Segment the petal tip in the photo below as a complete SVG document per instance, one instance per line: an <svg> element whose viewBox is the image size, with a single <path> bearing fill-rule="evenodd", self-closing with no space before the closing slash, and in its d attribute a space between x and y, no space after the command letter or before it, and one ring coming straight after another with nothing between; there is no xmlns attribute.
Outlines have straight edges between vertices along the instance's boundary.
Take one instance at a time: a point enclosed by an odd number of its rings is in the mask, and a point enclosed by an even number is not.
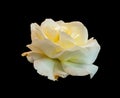
<svg viewBox="0 0 120 98"><path fill-rule="evenodd" d="M90 79L92 79L98 70L98 66L95 66L95 64L91 70L90 75Z"/></svg>

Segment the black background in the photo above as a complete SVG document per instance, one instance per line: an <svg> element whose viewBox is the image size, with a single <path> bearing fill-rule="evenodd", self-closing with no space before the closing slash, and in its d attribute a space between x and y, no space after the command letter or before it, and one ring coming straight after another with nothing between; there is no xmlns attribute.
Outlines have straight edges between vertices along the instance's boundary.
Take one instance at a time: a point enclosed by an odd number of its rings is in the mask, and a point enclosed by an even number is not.
<svg viewBox="0 0 120 98"><path fill-rule="evenodd" d="M46 11L45 7L40 7L36 6L41 10L34 10L28 9L31 13L26 15L26 14L21 13L21 11L17 14L11 16L12 22L14 29L12 29L14 33L13 39L15 55L15 64L11 66L12 70L9 73L11 77L10 81L15 90L18 90L18 93L23 92L21 93L28 94L28 95L33 94L39 96L42 94L47 93L44 95L50 94L54 96L54 94L58 94L56 95L59 96L63 97L65 95L63 94L70 95L74 95L85 96L89 95L90 97L98 95L103 96L104 94L108 95L116 90L117 85L115 84L118 82L117 77L118 72L116 66L117 68L117 66L113 60L115 59L115 50L114 46L117 45L116 36L116 27L115 22L117 22L117 17L116 10L111 9L110 5L105 6L104 4L99 6L97 5L94 6L80 7L80 5L74 6L59 6L59 10L56 5L55 8L49 9L48 6ZM31 43L30 34L30 24L34 22L40 24L47 18L51 18L56 21L61 20L66 21L64 22L76 21L80 21L87 27L89 34L89 38L93 37L97 40L101 47L100 53L99 53L98 57L94 63L98 66L99 66L99 70L98 71L92 79L89 78L89 74L88 76L79 77L75 76L69 76L65 79L59 78L59 81L53 81L49 80L45 77L39 75L33 67L33 64L29 63L25 57L21 57L21 53L22 53L29 50L26 46L26 45Z"/></svg>

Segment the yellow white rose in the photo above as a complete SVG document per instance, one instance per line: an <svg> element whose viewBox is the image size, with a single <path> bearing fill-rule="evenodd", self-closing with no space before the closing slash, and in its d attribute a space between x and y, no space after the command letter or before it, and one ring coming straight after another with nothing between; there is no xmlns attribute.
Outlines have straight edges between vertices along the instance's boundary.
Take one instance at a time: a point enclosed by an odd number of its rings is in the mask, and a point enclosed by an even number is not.
<svg viewBox="0 0 120 98"><path fill-rule="evenodd" d="M32 43L29 45L26 46L30 49L31 49L31 51L23 53L22 56L27 56L28 61L32 63L34 63L34 67L40 75L43 75L48 77L48 79L53 80L57 80L59 76L60 77L64 78L69 75L78 76L82 76L90 74L91 79L97 71L98 69L98 67L93 64L96 59L100 49L100 46L96 40L92 38L88 40L88 32L86 28L81 22L77 21L66 23L63 21L56 21L56 22L51 19L46 19L40 26L36 23L32 23L31 26L31 35Z"/></svg>

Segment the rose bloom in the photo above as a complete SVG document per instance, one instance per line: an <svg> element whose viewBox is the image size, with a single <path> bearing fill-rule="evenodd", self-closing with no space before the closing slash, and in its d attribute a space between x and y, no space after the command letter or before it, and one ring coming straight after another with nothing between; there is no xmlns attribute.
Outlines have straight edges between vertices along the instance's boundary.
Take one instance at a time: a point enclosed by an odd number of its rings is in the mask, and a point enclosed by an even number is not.
<svg viewBox="0 0 120 98"><path fill-rule="evenodd" d="M36 23L32 23L31 26L31 35L32 43L26 46L32 51L26 52L25 52L21 55L27 57L28 61L34 64L34 67L40 75L47 76L48 78L49 79L54 81L59 79L57 78L61 77L64 78L69 75L76 76L81 76L90 75L91 79L93 77L96 72L97 72L98 68L97 66L93 64L96 59L98 54L100 50L100 46L97 41L93 38L90 38L88 41L88 33L87 29L81 22L77 21L70 22L66 23L63 21L55 21L51 19L47 19L39 25Z"/></svg>

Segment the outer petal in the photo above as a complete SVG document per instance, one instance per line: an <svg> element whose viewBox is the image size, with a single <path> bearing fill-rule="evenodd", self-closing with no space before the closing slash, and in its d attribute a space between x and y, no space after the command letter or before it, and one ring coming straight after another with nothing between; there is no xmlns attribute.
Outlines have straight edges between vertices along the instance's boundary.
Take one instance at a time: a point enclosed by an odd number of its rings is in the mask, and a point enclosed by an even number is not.
<svg viewBox="0 0 120 98"><path fill-rule="evenodd" d="M39 41L35 41L39 39L35 39L31 42L33 43L26 46L34 52L43 54L43 53L38 42Z"/></svg>
<svg viewBox="0 0 120 98"><path fill-rule="evenodd" d="M95 60L96 59L100 49L100 47L96 40L93 40L92 42L87 45L83 47L75 47L68 50L63 51L61 54L59 54L57 58L59 58L60 61L68 61L76 63L79 63L92 64Z"/></svg>
<svg viewBox="0 0 120 98"><path fill-rule="evenodd" d="M86 66L86 69L89 73L91 78L94 76L98 69L98 66L91 64L90 66Z"/></svg>
<svg viewBox="0 0 120 98"><path fill-rule="evenodd" d="M48 58L43 58L41 59L35 60L34 62L34 66L38 73L42 75L46 76L51 80L57 80L59 76L63 77L63 78L67 76L68 75L64 72L63 71L60 65L59 61Z"/></svg>
<svg viewBox="0 0 120 98"><path fill-rule="evenodd" d="M98 69L98 67L92 64L88 65L90 64L80 64L69 62L62 62L63 70L64 68L65 72L71 75L76 76L82 76L90 74L91 79L97 71Z"/></svg>
<svg viewBox="0 0 120 98"><path fill-rule="evenodd" d="M51 19L46 19L41 25L42 30L46 35L49 39L55 42L59 40L59 33L60 27L56 22Z"/></svg>
<svg viewBox="0 0 120 98"><path fill-rule="evenodd" d="M32 63L36 60L43 58L47 57L46 56L42 54L30 51L31 52L26 52L21 55L23 56L27 56L28 61Z"/></svg>
<svg viewBox="0 0 120 98"><path fill-rule="evenodd" d="M69 75L65 72L64 71L62 67L61 62L57 61L55 66L54 69L54 74L56 78L59 77L60 77L64 78L68 76Z"/></svg>
<svg viewBox="0 0 120 98"><path fill-rule="evenodd" d="M43 53L49 57L52 58L64 49L62 48L58 45L54 44L54 43L47 39L43 40L34 39L33 43L32 44L28 46L32 51L35 51L34 49L36 49L36 52L37 52L41 53L42 50L42 53ZM32 48L33 47L35 48ZM38 50L40 51L37 51Z"/></svg>
<svg viewBox="0 0 120 98"><path fill-rule="evenodd" d="M45 34L42 32L40 26L36 23L32 23L31 26L31 37L32 41L37 38L38 39L42 40L43 39L47 38Z"/></svg>
<svg viewBox="0 0 120 98"><path fill-rule="evenodd" d="M55 80L54 75L54 67L55 63L54 60L46 58L41 58L43 59L35 60L34 62L34 66L37 71L40 75L48 76L49 79L54 80Z"/></svg>

